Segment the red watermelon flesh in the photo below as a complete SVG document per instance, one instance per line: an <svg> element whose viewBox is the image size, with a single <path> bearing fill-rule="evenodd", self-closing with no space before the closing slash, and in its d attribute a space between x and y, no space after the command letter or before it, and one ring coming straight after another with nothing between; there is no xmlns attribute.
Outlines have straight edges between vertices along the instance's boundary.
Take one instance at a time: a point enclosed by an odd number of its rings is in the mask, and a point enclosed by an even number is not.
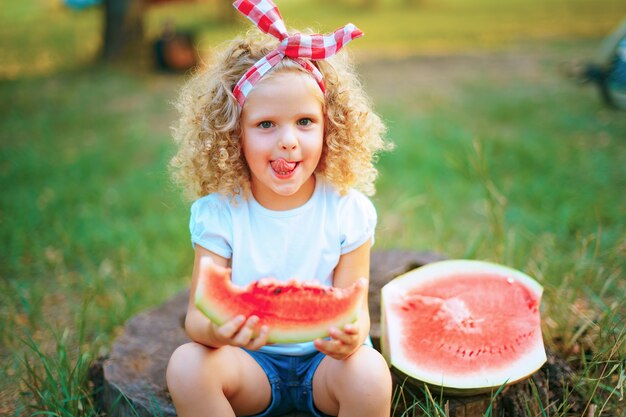
<svg viewBox="0 0 626 417"><path fill-rule="evenodd" d="M239 315L247 317L254 315L259 317L259 327L266 324L269 328L268 343L292 343L308 341L328 336L329 327L340 327L357 319L367 290L367 281L363 278L348 288L327 287L314 282L299 283L294 280L283 282L270 278L263 278L244 287L236 286L231 282L230 274L221 274L209 258L202 258L200 268L199 279L195 295L195 303L199 310L215 323L220 325Z"/></svg>
<svg viewBox="0 0 626 417"><path fill-rule="evenodd" d="M394 368L417 380L443 387L447 392L473 393L492 389L520 380L536 371L546 360L541 331L539 310L542 287L531 278L518 271L499 265L477 261L443 261L420 268L395 279L383 288L383 353Z"/></svg>

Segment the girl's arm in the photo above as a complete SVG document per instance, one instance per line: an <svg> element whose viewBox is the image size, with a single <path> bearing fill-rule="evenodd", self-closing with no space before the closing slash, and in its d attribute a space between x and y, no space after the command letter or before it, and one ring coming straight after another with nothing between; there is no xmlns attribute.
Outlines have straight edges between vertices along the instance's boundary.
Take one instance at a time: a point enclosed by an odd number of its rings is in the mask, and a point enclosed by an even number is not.
<svg viewBox="0 0 626 417"><path fill-rule="evenodd" d="M316 348L320 351L335 359L342 360L348 357L358 349L364 342L370 331L370 320L367 294L366 290L361 312L358 320L354 323L345 325L342 329L330 328L330 340L316 339L315 344ZM342 255L334 271L333 286L343 288L351 285L361 278L366 278L369 286L370 252L371 241L368 241L352 252Z"/></svg>
<svg viewBox="0 0 626 417"><path fill-rule="evenodd" d="M258 336L254 338L255 328L259 318L255 316L247 317L239 316L219 327L209 320L194 304L195 292L198 282L200 259L205 256L211 257L214 263L223 273L227 273L228 260L198 245L195 245L195 256L190 296L185 322L185 329L189 337L196 342L211 347L217 348L226 345L240 346L253 351L266 344L268 331L265 325L261 328Z"/></svg>

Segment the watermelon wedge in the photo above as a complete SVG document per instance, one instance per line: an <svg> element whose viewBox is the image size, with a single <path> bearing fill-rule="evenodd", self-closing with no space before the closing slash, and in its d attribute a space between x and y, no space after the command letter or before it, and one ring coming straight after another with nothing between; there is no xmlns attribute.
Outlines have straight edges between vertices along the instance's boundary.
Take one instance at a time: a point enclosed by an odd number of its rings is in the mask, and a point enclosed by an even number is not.
<svg viewBox="0 0 626 417"><path fill-rule="evenodd" d="M542 338L539 307L543 288L534 280L521 272L504 266L486 262L465 260L448 260L430 264L411 271L392 280L382 288L381 303L381 350L391 367L399 374L443 389L446 393L466 395L492 391L525 378L540 368L547 361Z"/></svg>
<svg viewBox="0 0 626 417"><path fill-rule="evenodd" d="M254 315L260 318L258 326L267 325L269 329L268 343L293 343L309 341L328 336L329 327L341 327L356 320L359 316L367 289L367 280L363 278L347 288L328 287L312 282L301 283L294 281L280 282L272 278L264 278L245 287L236 286L231 282L230 273L222 274L209 257L201 259L198 283L195 294L195 305L213 322L220 325L239 315L247 317Z"/></svg>

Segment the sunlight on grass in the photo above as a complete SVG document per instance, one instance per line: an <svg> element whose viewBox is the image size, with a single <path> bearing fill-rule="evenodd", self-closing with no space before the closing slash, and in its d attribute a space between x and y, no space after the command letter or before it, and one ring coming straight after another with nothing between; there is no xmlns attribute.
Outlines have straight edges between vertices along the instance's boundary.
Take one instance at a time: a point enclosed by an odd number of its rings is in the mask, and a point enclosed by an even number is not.
<svg viewBox="0 0 626 417"><path fill-rule="evenodd" d="M384 56L403 56L427 53L460 52L489 48L500 48L521 41L533 40L598 38L607 34L626 12L626 5L618 0L603 0L600 4L582 0L546 0L539 2L479 0L473 1L460 0L407 2L402 0L348 1L337 2L304 0L278 1L288 26L299 28L311 27L320 31L331 31L351 20L367 34L364 40L351 45L351 49L362 59ZM14 2L0 14L0 55L4 58L0 69L0 79L13 79L23 76L41 75L96 63L102 42L101 35L104 20L102 7L74 10L65 6L61 0L34 0L25 2ZM195 32L199 51L207 51L249 27L230 7L218 9L215 2L199 1L195 2L176 2L149 8L144 16L144 31L148 42L160 35L165 22L173 22L179 29ZM146 43L146 55L150 54L150 45Z"/></svg>

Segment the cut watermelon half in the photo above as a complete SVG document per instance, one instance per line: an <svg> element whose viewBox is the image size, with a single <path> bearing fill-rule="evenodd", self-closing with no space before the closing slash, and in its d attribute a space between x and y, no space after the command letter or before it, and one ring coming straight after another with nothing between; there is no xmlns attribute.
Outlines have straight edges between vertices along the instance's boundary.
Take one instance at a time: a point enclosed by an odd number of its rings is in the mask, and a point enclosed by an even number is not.
<svg viewBox="0 0 626 417"><path fill-rule="evenodd" d="M231 282L230 273L222 274L208 256L201 259L198 283L195 294L195 305L213 322L220 325L239 315L247 317L254 315L259 317L258 328L265 324L269 327L268 343L292 343L310 341L328 336L330 327L341 327L356 320L359 316L367 289L367 280L362 278L348 288L327 287L314 282L278 281L272 278L263 278L244 287L236 286Z"/></svg>
<svg viewBox="0 0 626 417"><path fill-rule="evenodd" d="M426 265L398 277L383 286L381 300L381 350L391 367L400 374L442 389L447 393L467 395L491 391L528 377L545 363L546 356L542 338L539 307L543 288L534 280L521 272L504 266L486 262L466 260L447 260Z"/></svg>

